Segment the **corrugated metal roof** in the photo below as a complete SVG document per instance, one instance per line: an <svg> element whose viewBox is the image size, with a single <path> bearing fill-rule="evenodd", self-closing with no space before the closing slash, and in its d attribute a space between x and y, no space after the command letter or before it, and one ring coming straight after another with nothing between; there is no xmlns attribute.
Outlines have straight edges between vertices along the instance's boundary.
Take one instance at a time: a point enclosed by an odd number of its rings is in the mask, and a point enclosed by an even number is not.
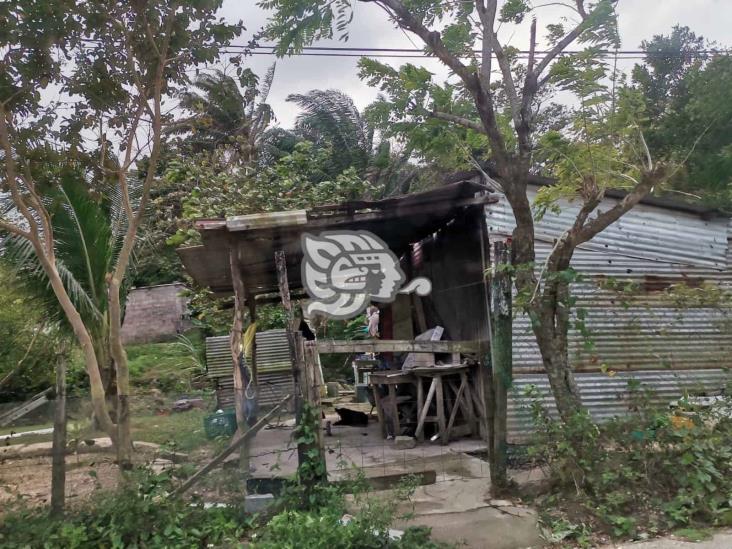
<svg viewBox="0 0 732 549"><path fill-rule="evenodd" d="M626 414L629 410L630 393L628 383L633 378L639 382L642 389L651 389L650 404L662 407L686 394L696 395L703 394L717 394L732 378L729 372L717 369L706 370L653 372L622 372L612 376L599 373L575 374L584 404L595 420L602 421ZM508 404L508 436L509 442L517 443L526 442L533 430L533 423L530 409L531 399L526 397L526 391L531 386L535 387L539 395L538 399L550 412L554 417L558 417L546 374L520 375L515 377Z"/></svg>
<svg viewBox="0 0 732 549"><path fill-rule="evenodd" d="M728 233L727 226L730 220L722 218L706 220L697 215L646 205L638 205L619 220L582 247L582 249L601 251L608 254L690 266L724 269L727 265ZM567 201L559 201L560 213L548 212L536 225L536 238L550 243L572 225L578 210L578 205ZM511 209L502 194L500 201L486 209L489 233L510 234L515 224ZM606 210L617 202L613 199L606 199L601 209ZM536 188L529 188L529 200L534 201L536 194Z"/></svg>
<svg viewBox="0 0 732 549"><path fill-rule="evenodd" d="M288 263L288 278L291 290L300 288L301 234L306 231L343 230L363 230L372 232L384 240L397 255L407 252L410 245L435 232L463 213L465 208L495 201L484 186L468 182L461 182L418 193L375 201L351 201L336 205L317 206L306 211L278 212L220 220L204 220L195 224L201 233L203 245L176 249L188 273L201 285L211 288L216 293L232 292L230 251L235 250L248 294L254 296L278 290L277 280L273 257L275 250L284 250Z"/></svg>

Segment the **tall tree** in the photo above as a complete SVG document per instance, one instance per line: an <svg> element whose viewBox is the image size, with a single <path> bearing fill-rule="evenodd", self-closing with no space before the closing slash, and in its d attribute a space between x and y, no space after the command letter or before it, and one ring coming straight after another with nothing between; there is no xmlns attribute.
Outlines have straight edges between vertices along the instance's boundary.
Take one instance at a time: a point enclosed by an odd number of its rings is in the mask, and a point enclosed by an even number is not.
<svg viewBox="0 0 732 549"><path fill-rule="evenodd" d="M468 116L434 108L431 116L485 136L493 168L488 175L503 191L513 211L516 224L513 239L516 287L525 298L524 306L532 320L532 325L560 414L566 419L581 408L581 398L569 363L567 335L570 322L569 276L570 264L574 250L620 218L667 178L666 165L646 159L627 170L621 162L585 163L587 171L567 179L560 191L581 203L576 219L556 242L545 264L536 270L534 217L527 192L536 153L537 98L548 84L558 79L565 88L578 92L587 103L602 99L592 98L593 70L599 79L605 75L597 66L597 50L618 47L616 0L579 1L563 4L575 22L546 24L548 49L539 52L537 31L540 8L525 0L476 0L469 2L445 2L438 0L261 0L259 5L273 11L267 35L278 41L277 52L284 56L315 40L345 35L356 3L369 3L382 9L391 22L422 40L428 51L439 59L457 78L460 89L473 105ZM529 42L525 61L520 63L515 50L500 39L508 25L522 25L529 17ZM622 180L628 195L607 210L598 210L608 186L617 186ZM568 56L566 51L576 41L589 47L578 55ZM593 143L611 156L615 150L606 143ZM500 84L494 80L494 69L501 75ZM577 137L589 134L578 129ZM623 177L609 174L618 170Z"/></svg>
<svg viewBox="0 0 732 549"><path fill-rule="evenodd" d="M669 35L657 35L640 45L647 54L644 63L635 66L633 73L633 85L642 93L647 114L643 125L653 154L673 156L684 163L671 180L672 189L686 194L688 198L701 199L710 205L732 210L732 105L732 58L727 54L713 53L712 45L686 27L675 26Z"/></svg>
<svg viewBox="0 0 732 549"><path fill-rule="evenodd" d="M198 90L183 90L180 95L180 106L193 114L189 117L178 121L166 131L171 133L186 134L186 138L183 143L195 153L203 151L222 155L226 164L233 165L250 166L256 159L263 134L274 119L274 114L267 100L275 74L275 65L271 65L261 83L256 75L249 69L240 70L239 80L218 70L211 74L202 74L193 82Z"/></svg>
<svg viewBox="0 0 732 549"><path fill-rule="evenodd" d="M379 131L369 115L369 107L363 112L359 111L351 97L339 90L333 89L323 90L315 89L303 94L292 94L287 97L287 101L295 103L301 108L292 130L274 128L268 132L263 141L263 159L265 165L271 165L283 156L293 153L296 144L305 141L311 142L318 148L328 152L328 159L323 166L327 179L334 179L349 169L368 181L374 188L380 188L382 196L408 192L413 181L419 174L418 168L410 164L412 148L408 146L399 151L395 149L386 132Z"/></svg>
<svg viewBox="0 0 732 549"><path fill-rule="evenodd" d="M157 180L164 125L170 120L163 103L189 82L188 69L217 59L219 50L241 31L241 25L229 25L215 17L221 2L213 0L201 2L169 0L141 2L106 1L31 0L21 3L5 3L0 6L0 53L0 148L3 152L0 191L10 198L12 209L1 209L0 229L29 242L83 351L95 418L115 443L121 468L131 466L132 446L129 417L130 382L127 358L121 340L121 291L150 193ZM117 370L117 419L113 421L106 404L103 380L90 329L66 288L57 259L57 240L51 217L35 177L33 152L39 143L45 143L62 139L70 157L89 147L98 159L98 169L117 189L125 221L121 246L105 279L109 310L109 351ZM50 85L66 94L72 106L71 113L48 105L40 91ZM139 201L134 200L130 180L138 177L140 183ZM90 142L89 134L96 136L96 142Z"/></svg>

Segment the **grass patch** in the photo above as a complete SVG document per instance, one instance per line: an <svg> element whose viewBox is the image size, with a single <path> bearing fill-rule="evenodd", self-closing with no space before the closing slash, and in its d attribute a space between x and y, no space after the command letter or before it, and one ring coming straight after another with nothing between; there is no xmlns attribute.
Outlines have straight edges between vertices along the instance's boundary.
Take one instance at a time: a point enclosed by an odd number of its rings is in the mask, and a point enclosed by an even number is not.
<svg viewBox="0 0 732 549"><path fill-rule="evenodd" d="M201 359L202 340L199 335L192 335L184 341L130 345L126 347L130 372L131 381L134 386L149 388L156 388L163 392L184 392L192 390L197 379L205 374L205 367Z"/></svg>
<svg viewBox="0 0 732 549"><path fill-rule="evenodd" d="M190 411L165 415L141 416L132 416L132 432L133 440L149 442L172 447L183 452L189 452L200 448L209 447L211 443L205 436L203 420L210 412L195 409Z"/></svg>
<svg viewBox="0 0 732 549"><path fill-rule="evenodd" d="M705 529L689 528L683 528L677 530L673 532L674 536L683 540L691 542L699 542L707 540L712 538L712 534L709 530Z"/></svg>

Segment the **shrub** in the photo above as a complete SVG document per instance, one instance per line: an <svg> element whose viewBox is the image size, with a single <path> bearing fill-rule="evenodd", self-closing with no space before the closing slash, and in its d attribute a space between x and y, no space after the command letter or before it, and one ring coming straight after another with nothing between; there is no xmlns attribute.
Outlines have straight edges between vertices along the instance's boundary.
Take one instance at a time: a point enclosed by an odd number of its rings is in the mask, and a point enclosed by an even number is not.
<svg viewBox="0 0 732 549"><path fill-rule="evenodd" d="M8 549L25 547L52 548L108 547L113 548L139 547L152 548L192 548L233 544L243 537L246 524L243 513L234 507L206 509L200 502L189 503L180 499L168 499L165 494L171 486L167 475L141 474L139 478L131 479L118 491L102 494L77 509L70 510L64 520L50 520L45 509L20 509L5 516L0 527L0 546Z"/></svg>
<svg viewBox="0 0 732 549"><path fill-rule="evenodd" d="M732 402L729 398L713 407L695 410L688 401L682 402L682 410L674 413L653 408L643 396L635 393L633 414L601 424L595 423L586 411L579 413L564 423L552 419L537 399L532 402L532 411L537 430L529 453L543 463L552 485L553 496L545 500L543 506L548 509L558 504L577 522L588 520L597 528L617 537L636 537L642 533L653 533L680 527L732 524Z"/></svg>

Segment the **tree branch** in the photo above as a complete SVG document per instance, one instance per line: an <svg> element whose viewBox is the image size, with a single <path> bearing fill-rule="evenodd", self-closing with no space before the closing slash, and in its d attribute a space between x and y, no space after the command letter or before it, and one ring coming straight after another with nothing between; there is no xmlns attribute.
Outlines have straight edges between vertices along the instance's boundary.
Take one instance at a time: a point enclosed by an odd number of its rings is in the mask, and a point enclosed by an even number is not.
<svg viewBox="0 0 732 549"><path fill-rule="evenodd" d="M544 57L538 65L534 73L537 79L549 65L561 52L565 50L568 45L578 38L585 29L585 26L589 16L584 7L584 0L576 0L578 12L583 20L558 42Z"/></svg>
<svg viewBox="0 0 732 549"><path fill-rule="evenodd" d="M409 10L400 0L376 0L376 3L389 8L405 28L418 35L430 48L437 57L463 80L467 81L475 79L476 75L472 72L470 68L460 61L458 57L448 50L443 41L439 32L427 29Z"/></svg>
<svg viewBox="0 0 732 549"><path fill-rule="evenodd" d="M430 112L431 117L453 123L464 127L485 135L487 132L481 123L470 119L448 113L437 111Z"/></svg>
<svg viewBox="0 0 732 549"><path fill-rule="evenodd" d="M493 100L490 89L485 89L478 74L460 61L458 57L448 50L443 41L439 32L427 29L410 11L401 0L364 0L378 4L388 12L392 13L399 26L408 30L419 36L439 59L459 76L473 97L486 134L491 142L492 153L501 174L506 175L510 169L509 155L505 145L504 139L498 126Z"/></svg>
<svg viewBox="0 0 732 549"><path fill-rule="evenodd" d="M31 239L31 233L24 231L18 226L5 220L0 219L0 228L10 233L27 239Z"/></svg>
<svg viewBox="0 0 732 549"><path fill-rule="evenodd" d="M640 180L633 190L631 191L621 200L614 206L608 210L599 214L594 218L585 223L575 236L575 245L579 245L592 239L595 235L599 233L616 221L636 205L644 198L653 191L654 187L663 180L666 174L666 168L657 164L653 171L644 172Z"/></svg>
<svg viewBox="0 0 732 549"><path fill-rule="evenodd" d="M484 89L490 90L491 79L493 48L493 43L490 34L494 26L497 7L497 0L488 0L488 5L484 5L484 0L475 0L476 8L483 28L482 47L482 60L480 76Z"/></svg>

